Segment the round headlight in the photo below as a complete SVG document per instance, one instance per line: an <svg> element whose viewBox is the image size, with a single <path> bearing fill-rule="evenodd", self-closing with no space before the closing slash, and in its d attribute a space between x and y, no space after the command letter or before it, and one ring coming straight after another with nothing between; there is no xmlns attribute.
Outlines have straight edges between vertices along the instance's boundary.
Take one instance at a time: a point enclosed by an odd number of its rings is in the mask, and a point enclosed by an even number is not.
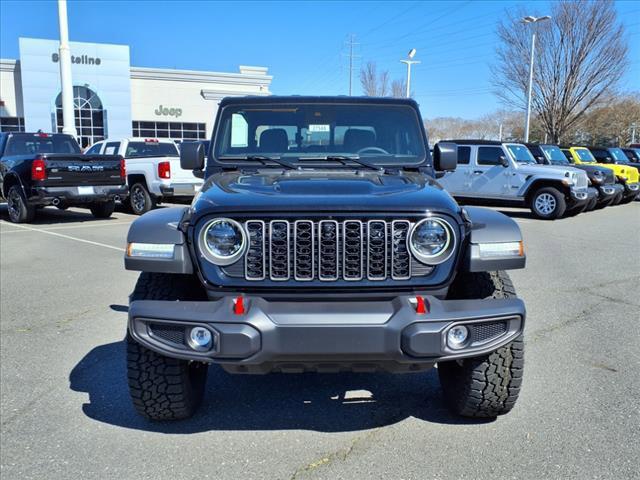
<svg viewBox="0 0 640 480"><path fill-rule="evenodd" d="M428 264L438 264L447 260L453 252L453 230L447 222L438 218L428 218L418 222L413 228L409 240L409 248L412 253L420 262Z"/></svg>
<svg viewBox="0 0 640 480"><path fill-rule="evenodd" d="M200 250L208 260L217 265L223 266L230 265L238 261L245 251L246 247L246 237L245 232L242 226L234 220L223 218L211 220L202 230L199 239L199 244Z"/></svg>

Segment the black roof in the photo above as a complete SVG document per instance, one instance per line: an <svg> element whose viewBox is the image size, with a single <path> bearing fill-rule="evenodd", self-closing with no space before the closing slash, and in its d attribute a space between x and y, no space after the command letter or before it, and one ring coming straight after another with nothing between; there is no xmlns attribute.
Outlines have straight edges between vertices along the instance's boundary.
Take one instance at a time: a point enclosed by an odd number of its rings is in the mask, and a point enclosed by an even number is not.
<svg viewBox="0 0 640 480"><path fill-rule="evenodd" d="M504 142L492 140L476 139L454 139L452 140L442 140L442 142L449 142L458 144L471 145L502 145L502 143L507 143L509 142Z"/></svg>
<svg viewBox="0 0 640 480"><path fill-rule="evenodd" d="M236 105L249 104L300 103L333 103L366 104L408 105L413 107L417 107L417 102L410 98L382 97L348 96L301 96L297 95L281 96L274 95L272 96L256 96L226 97L221 100L220 106L224 106L230 104Z"/></svg>

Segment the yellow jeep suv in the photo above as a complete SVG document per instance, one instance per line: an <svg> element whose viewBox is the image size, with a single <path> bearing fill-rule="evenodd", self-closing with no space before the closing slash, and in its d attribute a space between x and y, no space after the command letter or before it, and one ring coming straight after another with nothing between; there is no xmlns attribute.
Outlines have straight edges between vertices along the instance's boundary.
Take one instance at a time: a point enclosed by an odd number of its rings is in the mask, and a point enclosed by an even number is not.
<svg viewBox="0 0 640 480"><path fill-rule="evenodd" d="M590 150L586 147L569 147L562 150L568 151L571 155L570 161L579 165L584 164L589 165L589 164L611 169L616 176L617 182L624 186L624 192L622 198L619 203L628 203L635 199L640 191L640 175L638 169L630 166L615 164L606 164L598 163Z"/></svg>

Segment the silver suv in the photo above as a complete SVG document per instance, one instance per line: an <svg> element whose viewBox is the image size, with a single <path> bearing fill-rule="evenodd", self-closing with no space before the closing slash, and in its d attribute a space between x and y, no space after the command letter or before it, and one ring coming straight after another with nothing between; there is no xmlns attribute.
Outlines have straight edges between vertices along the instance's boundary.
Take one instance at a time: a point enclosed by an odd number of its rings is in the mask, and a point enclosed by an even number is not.
<svg viewBox="0 0 640 480"><path fill-rule="evenodd" d="M479 140L453 140L458 146L458 164L455 171L446 173L438 182L453 196L459 199L518 206L525 205L539 218L554 219L561 217L568 210L581 210L596 194L595 190L588 188L588 178L585 172L572 167L539 165L524 144Z"/></svg>

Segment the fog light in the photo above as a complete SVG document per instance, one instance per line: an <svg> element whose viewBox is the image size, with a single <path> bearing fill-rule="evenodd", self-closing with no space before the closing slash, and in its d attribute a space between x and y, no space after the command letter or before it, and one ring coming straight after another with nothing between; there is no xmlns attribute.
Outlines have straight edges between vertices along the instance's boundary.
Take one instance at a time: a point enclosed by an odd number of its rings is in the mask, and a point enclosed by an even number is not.
<svg viewBox="0 0 640 480"><path fill-rule="evenodd" d="M211 332L207 329L203 327L195 327L190 330L189 339L189 345L194 349L200 351L209 350L211 346L212 340L212 336Z"/></svg>
<svg viewBox="0 0 640 480"><path fill-rule="evenodd" d="M455 349L459 349L463 347L468 337L469 332L467 327L460 325L452 327L447 334L447 343L450 348Z"/></svg>

